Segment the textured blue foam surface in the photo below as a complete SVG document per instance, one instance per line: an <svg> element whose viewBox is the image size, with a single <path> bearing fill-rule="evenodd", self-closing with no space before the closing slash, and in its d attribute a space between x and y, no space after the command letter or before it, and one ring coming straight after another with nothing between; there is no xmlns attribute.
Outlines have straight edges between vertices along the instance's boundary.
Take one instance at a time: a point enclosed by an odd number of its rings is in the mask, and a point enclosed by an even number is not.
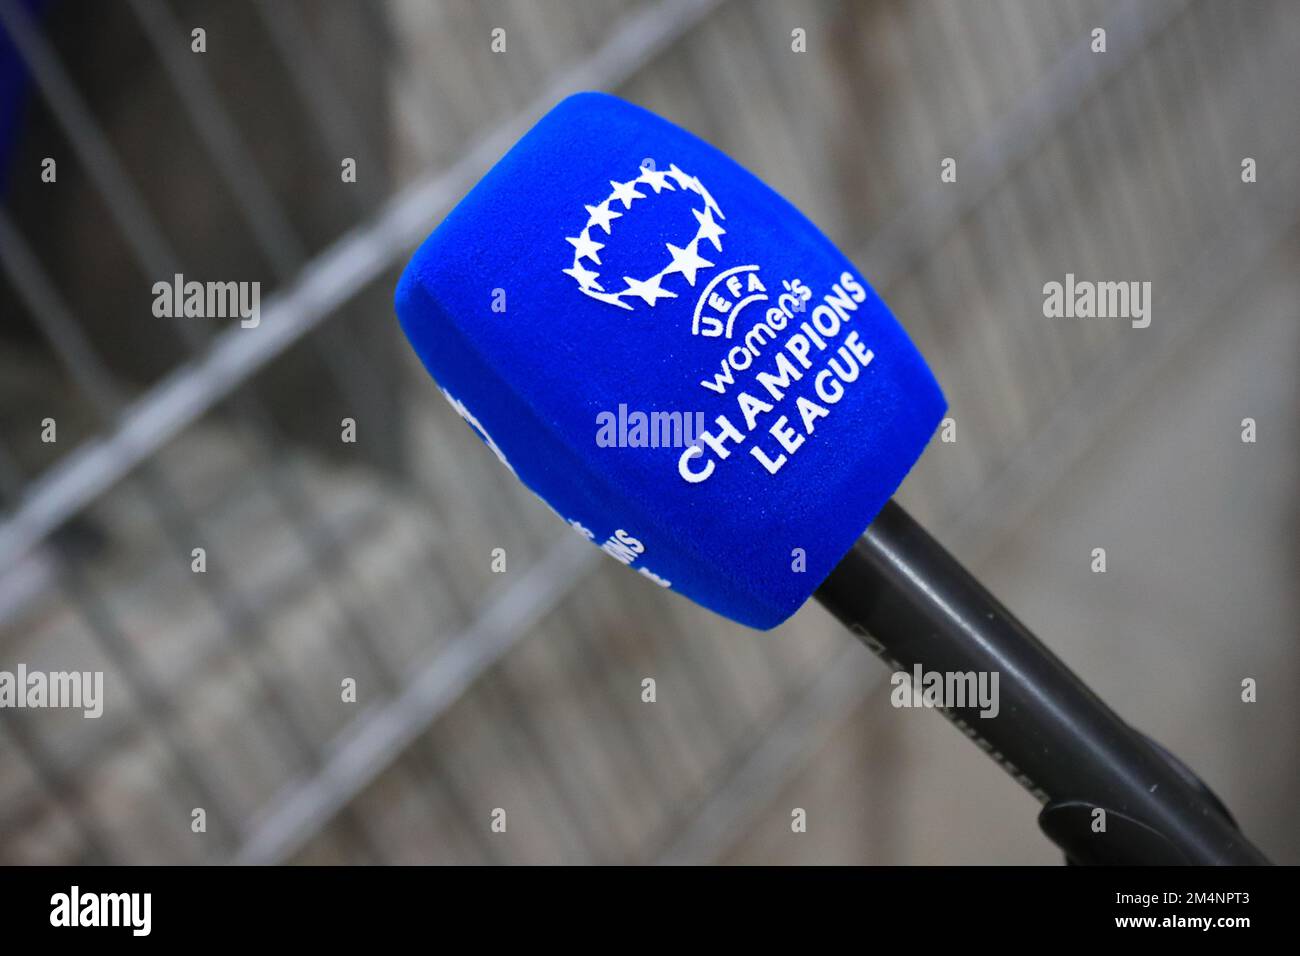
<svg viewBox="0 0 1300 956"><path fill-rule="evenodd" d="M559 103L493 168L422 245L400 279L395 302L404 331L425 365L463 416L511 469L580 533L635 570L732 619L761 629L780 624L808 598L894 492L929 440L947 407L940 389L901 326L844 256L799 211L727 157L691 134L638 107L607 95L586 92Z"/></svg>

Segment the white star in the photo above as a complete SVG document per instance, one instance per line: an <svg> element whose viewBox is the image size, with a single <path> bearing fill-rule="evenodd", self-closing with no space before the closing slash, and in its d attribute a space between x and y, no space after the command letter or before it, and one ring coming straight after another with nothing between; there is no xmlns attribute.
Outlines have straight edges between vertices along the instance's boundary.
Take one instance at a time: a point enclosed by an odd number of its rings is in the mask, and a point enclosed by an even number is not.
<svg viewBox="0 0 1300 956"><path fill-rule="evenodd" d="M677 247L671 243L666 243L667 248L672 256L673 261L664 271L664 275L679 272L683 274L692 288L695 284L698 269L709 267L715 264L700 257L697 252L698 240L692 240L685 249Z"/></svg>
<svg viewBox="0 0 1300 956"><path fill-rule="evenodd" d="M692 209L694 215L700 225L697 239L709 239L719 252L722 247L719 237L727 231L714 221L711 207L706 206L703 211Z"/></svg>
<svg viewBox="0 0 1300 956"><path fill-rule="evenodd" d="M677 297L675 293L662 289L660 285L662 275L656 275L647 280L642 281L627 276L623 277L628 286L621 294L636 295L640 297L648 304L653 307L656 303L658 298L669 297Z"/></svg>
<svg viewBox="0 0 1300 956"><path fill-rule="evenodd" d="M627 182L619 183L611 180L610 184L613 189L613 194L607 202L617 198L622 201L625 209L629 209L633 200L639 198L646 198L644 194L636 191L636 179Z"/></svg>
<svg viewBox="0 0 1300 956"><path fill-rule="evenodd" d="M684 172L675 164L670 164L670 169L666 175L672 176L682 188L699 193L700 191L700 184L698 180Z"/></svg>
<svg viewBox="0 0 1300 956"><path fill-rule="evenodd" d="M700 183L700 193L707 205L719 219L725 219L725 215L723 214L721 209L707 189L704 189L702 183Z"/></svg>
<svg viewBox="0 0 1300 956"><path fill-rule="evenodd" d="M622 301L618 294L613 294L602 292L596 292L589 288L582 288L580 291L592 298L605 303L616 306L625 310L632 311L632 306Z"/></svg>
<svg viewBox="0 0 1300 956"><path fill-rule="evenodd" d="M609 209L609 199L596 206L585 205L585 208L589 214L588 229L593 225L600 225L606 234L610 234L610 224L613 219L620 218L622 214Z"/></svg>
<svg viewBox="0 0 1300 956"><path fill-rule="evenodd" d="M565 273L569 275L577 280L583 289L592 288L603 292L603 288L597 281L599 273L589 270L583 268L579 261L575 261L574 266L570 269L561 270Z"/></svg>
<svg viewBox="0 0 1300 956"><path fill-rule="evenodd" d="M576 259L589 258L600 265L601 261L598 255L598 250L604 248L604 244L596 242L589 237L588 229L584 229L579 237L566 237L566 240L574 246Z"/></svg>
<svg viewBox="0 0 1300 956"><path fill-rule="evenodd" d="M643 167L641 174L636 181L645 183L653 188L657 196L665 188L671 191L675 191L674 187L667 182L667 173L656 170L650 167Z"/></svg>

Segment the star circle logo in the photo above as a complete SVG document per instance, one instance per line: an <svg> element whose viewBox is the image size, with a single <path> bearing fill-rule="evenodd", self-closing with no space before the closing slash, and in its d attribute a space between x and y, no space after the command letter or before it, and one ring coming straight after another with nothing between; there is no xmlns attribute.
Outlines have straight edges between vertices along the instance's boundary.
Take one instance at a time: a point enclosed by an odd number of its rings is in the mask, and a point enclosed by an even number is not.
<svg viewBox="0 0 1300 956"><path fill-rule="evenodd" d="M716 253L722 250L721 236L727 232L718 222L726 217L699 179L684 172L673 163L667 171L659 171L647 164L634 179L624 182L610 181L612 192L596 205L584 205L589 218L579 235L565 239L573 248L572 267L561 271L574 279L582 292L590 297L625 310L634 310L630 300L639 300L653 308L661 298L677 298L677 293L663 287L664 279L679 272L692 289L696 285L697 273L716 264L701 256L700 247L707 242ZM665 243L669 260L663 268L647 278L621 277L622 288L618 288L619 280L603 277L597 267L601 266L600 252L607 245L597 239L611 237L614 221L629 214L634 202L649 198L650 189L655 195L682 190L696 194L703 202L702 208L691 208L698 225L695 234L682 247L671 242Z"/></svg>

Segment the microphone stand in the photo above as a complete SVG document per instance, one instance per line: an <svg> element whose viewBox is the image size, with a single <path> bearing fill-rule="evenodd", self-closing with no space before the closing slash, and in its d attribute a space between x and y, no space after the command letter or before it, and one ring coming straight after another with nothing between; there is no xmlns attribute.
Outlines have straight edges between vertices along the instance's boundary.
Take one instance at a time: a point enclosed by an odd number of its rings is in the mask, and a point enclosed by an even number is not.
<svg viewBox="0 0 1300 956"><path fill-rule="evenodd" d="M1241 834L1222 802L1178 760L1128 726L897 504L890 501L814 596L895 670L998 673L999 705L995 716L981 717L978 700L945 710L945 715L1043 803L1038 824L1074 864L1267 864L1269 860Z"/></svg>

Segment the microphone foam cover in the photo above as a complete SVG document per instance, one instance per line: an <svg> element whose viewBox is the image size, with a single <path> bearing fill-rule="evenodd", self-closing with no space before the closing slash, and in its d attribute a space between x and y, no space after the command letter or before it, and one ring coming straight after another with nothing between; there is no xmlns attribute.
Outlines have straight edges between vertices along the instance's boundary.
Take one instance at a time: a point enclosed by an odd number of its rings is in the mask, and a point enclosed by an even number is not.
<svg viewBox="0 0 1300 956"><path fill-rule="evenodd" d="M397 285L396 307L405 335L457 410L509 468L574 528L619 561L726 617L763 630L780 624L811 595L900 484L932 436L947 406L938 385L903 329L850 262L795 208L732 160L691 134L636 106L604 94L583 92L559 103L501 159L419 248Z"/></svg>

